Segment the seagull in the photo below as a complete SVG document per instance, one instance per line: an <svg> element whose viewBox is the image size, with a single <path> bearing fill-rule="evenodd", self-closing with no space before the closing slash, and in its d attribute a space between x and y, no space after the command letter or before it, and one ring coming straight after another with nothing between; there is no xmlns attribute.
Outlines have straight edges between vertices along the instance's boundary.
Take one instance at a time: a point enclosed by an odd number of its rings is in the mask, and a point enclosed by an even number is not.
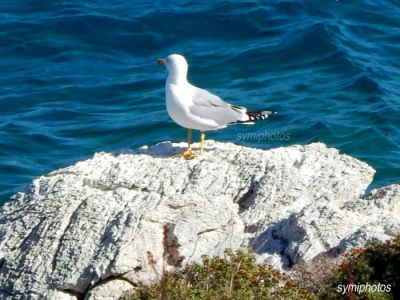
<svg viewBox="0 0 400 300"><path fill-rule="evenodd" d="M188 148L179 155L186 159L192 159L204 153L204 149L205 131L218 130L234 124L254 124L256 121L265 119L273 112L269 111L251 111L244 107L230 104L222 100L221 98L207 90L199 88L188 82L187 78L188 68L188 64L186 60L182 55L176 54L171 54L165 58L156 60L159 65L165 65L168 70L168 76L166 80L165 90L166 94L166 104L167 112L174 122L183 127L188 129ZM200 153L195 153L192 149L191 145L192 139L192 130L200 130Z"/></svg>

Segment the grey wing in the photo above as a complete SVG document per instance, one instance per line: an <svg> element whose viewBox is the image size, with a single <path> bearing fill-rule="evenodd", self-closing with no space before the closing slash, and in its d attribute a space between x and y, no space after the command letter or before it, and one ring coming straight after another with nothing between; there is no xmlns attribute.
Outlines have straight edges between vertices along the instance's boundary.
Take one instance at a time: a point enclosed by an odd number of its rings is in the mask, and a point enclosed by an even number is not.
<svg viewBox="0 0 400 300"><path fill-rule="evenodd" d="M239 106L232 105L222 100L222 99L206 90L198 88L196 88L195 93L192 100L194 105L190 107L190 112L193 114L205 119L209 119L214 121L218 124L222 126L239 121L242 121L248 118L246 114L247 109L243 107Z"/></svg>

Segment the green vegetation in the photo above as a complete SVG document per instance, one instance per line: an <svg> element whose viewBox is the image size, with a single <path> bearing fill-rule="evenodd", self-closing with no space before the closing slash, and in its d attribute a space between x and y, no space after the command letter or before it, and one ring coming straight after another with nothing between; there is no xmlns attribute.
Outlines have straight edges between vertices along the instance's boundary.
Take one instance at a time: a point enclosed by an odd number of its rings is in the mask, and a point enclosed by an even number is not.
<svg viewBox="0 0 400 300"><path fill-rule="evenodd" d="M204 256L202 264L194 263L177 272L164 274L160 284L156 284L148 286L141 286L132 294L123 298L126 300L174 299L179 300L211 299L215 300L236 299L240 300L247 299L318 299L315 295L301 288L287 277L268 266L257 264L253 253L240 251L234 252L227 248L224 258L216 257L209 258Z"/></svg>
<svg viewBox="0 0 400 300"><path fill-rule="evenodd" d="M256 263L255 255L250 250L234 252L230 249L226 249L224 257L203 257L202 264L194 263L181 267L185 257L179 255L178 250L179 246L173 232L174 228L172 223L164 225L162 268L159 274L153 254L148 252L148 262L157 276L159 282L149 285L139 285L132 294L124 296L123 300L196 300L200 299L221 300L235 299L239 300L248 299L319 299L400 299L400 236L393 240L382 244L376 241L369 243L365 248L353 250L345 256L342 264L338 268L333 259L325 258L311 261L305 265L298 264L296 284L292 279L269 266ZM166 271L168 265L174 267L175 271L171 272ZM379 288L370 288L375 285Z"/></svg>
<svg viewBox="0 0 400 300"><path fill-rule="evenodd" d="M338 292L338 286L351 285L351 284L364 285L366 290L361 293L354 291L346 293L346 299L400 299L400 236L391 241L388 241L382 244L376 241L371 242L365 248L352 250L334 275L330 281L330 286L328 287L326 297L329 299L344 299L343 295ZM376 288L366 287L368 283L369 286L374 285L380 287L381 291L376 291ZM390 284L390 291L387 289Z"/></svg>

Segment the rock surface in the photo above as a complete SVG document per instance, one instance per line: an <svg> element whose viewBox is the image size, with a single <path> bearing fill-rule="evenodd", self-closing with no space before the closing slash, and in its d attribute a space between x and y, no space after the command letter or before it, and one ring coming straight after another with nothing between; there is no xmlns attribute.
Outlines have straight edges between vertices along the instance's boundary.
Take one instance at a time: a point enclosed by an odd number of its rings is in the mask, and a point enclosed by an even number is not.
<svg viewBox="0 0 400 300"><path fill-rule="evenodd" d="M161 269L163 248L163 225L169 223L171 227L170 237L179 243L178 254L184 256L186 263L198 260L204 255L221 255L226 247L237 248L250 245L255 249L259 261L271 264L278 268L286 268L302 260L308 260L323 252L338 252L362 245L370 238L385 240L400 234L400 185L393 185L372 191L369 197L363 196L373 177L375 171L366 164L319 143L266 150L253 149L232 144L207 141L207 154L194 160L188 161L172 156L183 150L184 144L163 143L131 153L119 154L98 153L93 158L36 179L24 193L19 193L0 209L0 299L116 299L140 281L145 282L155 280L156 275L147 262L147 251L151 252Z"/></svg>

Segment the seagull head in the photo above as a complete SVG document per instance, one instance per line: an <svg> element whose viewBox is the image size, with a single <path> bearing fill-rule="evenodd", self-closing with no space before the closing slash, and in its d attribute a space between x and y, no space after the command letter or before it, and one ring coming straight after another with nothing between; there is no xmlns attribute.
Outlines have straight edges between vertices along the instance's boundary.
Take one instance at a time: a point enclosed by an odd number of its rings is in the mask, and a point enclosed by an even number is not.
<svg viewBox="0 0 400 300"><path fill-rule="evenodd" d="M188 70L188 64L186 60L182 55L176 54L172 54L163 59L158 59L157 62L158 64L166 66L169 72L169 76L172 78L177 79L186 79Z"/></svg>

